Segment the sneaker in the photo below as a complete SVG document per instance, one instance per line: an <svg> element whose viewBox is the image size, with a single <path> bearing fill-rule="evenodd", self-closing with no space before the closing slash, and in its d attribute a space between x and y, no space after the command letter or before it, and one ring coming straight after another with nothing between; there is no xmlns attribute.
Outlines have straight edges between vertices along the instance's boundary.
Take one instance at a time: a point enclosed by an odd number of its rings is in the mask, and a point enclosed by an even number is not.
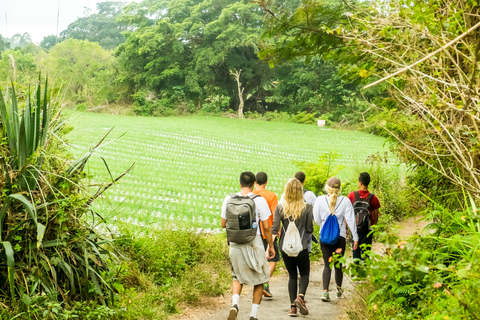
<svg viewBox="0 0 480 320"><path fill-rule="evenodd" d="M249 320L257 320L259 319L252 316L251 315Z"/></svg>
<svg viewBox="0 0 480 320"><path fill-rule="evenodd" d="M235 320L237 319L238 309L238 305L236 304L232 306L230 310L229 315L227 319L228 320Z"/></svg>
<svg viewBox="0 0 480 320"><path fill-rule="evenodd" d="M263 289L263 296L269 299L272 299L273 297L273 296L270 291L269 289L269 285L266 283L265 282Z"/></svg>
<svg viewBox="0 0 480 320"><path fill-rule="evenodd" d="M328 292L324 292L321 298L322 301L326 302L330 302L329 292L328 294Z"/></svg>
<svg viewBox="0 0 480 320"><path fill-rule="evenodd" d="M344 290L342 288L338 287L337 288L336 297L339 298L341 298L343 295Z"/></svg>
<svg viewBox="0 0 480 320"><path fill-rule="evenodd" d="M288 316L293 317L297 317L297 308L296 306L292 306L288 314Z"/></svg>
<svg viewBox="0 0 480 320"><path fill-rule="evenodd" d="M309 313L305 303L305 300L300 296L296 298L294 302L296 306L302 315L308 315Z"/></svg>

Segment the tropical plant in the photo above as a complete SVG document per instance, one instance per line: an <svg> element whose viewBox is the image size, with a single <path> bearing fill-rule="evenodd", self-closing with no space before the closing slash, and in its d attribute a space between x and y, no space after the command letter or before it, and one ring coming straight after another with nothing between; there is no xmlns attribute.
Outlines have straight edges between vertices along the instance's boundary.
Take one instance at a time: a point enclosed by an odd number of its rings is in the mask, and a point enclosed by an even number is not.
<svg viewBox="0 0 480 320"><path fill-rule="evenodd" d="M60 117L60 112L52 114L54 109L51 103L46 80L44 92L38 82L32 95L28 94L24 103L20 104L13 85L11 89L7 89L5 97L0 93L1 136L0 153L1 168L0 185L2 192L0 216L0 296L3 303L18 312L29 312L32 301L51 301L56 304L60 300L66 303L80 299L96 299L105 303L105 298L112 297L113 291L104 275L108 268L108 258L113 254L108 247L110 240L95 231L94 226L87 224L85 215L89 212L89 204L109 186L102 187L94 196L88 195L82 185L83 167L98 145L78 160L72 163L65 156L65 144L61 138L67 131ZM15 304L18 299L23 302Z"/></svg>

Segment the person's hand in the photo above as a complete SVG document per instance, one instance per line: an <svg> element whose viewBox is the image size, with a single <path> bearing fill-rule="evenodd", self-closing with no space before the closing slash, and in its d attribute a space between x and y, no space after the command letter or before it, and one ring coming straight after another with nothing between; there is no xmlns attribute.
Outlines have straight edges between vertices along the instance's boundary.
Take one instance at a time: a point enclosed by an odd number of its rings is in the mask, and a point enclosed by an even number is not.
<svg viewBox="0 0 480 320"><path fill-rule="evenodd" d="M358 248L358 241L354 241L353 250L357 250Z"/></svg>
<svg viewBox="0 0 480 320"><path fill-rule="evenodd" d="M275 257L275 251L273 247L269 246L268 245L267 252L267 259L271 259Z"/></svg>

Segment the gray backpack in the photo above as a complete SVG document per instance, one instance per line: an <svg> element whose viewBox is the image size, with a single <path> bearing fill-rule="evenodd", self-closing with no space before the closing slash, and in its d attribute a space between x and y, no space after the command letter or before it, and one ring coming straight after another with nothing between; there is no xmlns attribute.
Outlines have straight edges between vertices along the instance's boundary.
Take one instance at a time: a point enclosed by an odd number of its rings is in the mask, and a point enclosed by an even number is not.
<svg viewBox="0 0 480 320"><path fill-rule="evenodd" d="M253 200L259 195L250 195L243 197L236 194L231 194L231 199L227 202L226 213L226 227L227 241L242 244L252 242L255 238L257 234L256 223L255 203Z"/></svg>

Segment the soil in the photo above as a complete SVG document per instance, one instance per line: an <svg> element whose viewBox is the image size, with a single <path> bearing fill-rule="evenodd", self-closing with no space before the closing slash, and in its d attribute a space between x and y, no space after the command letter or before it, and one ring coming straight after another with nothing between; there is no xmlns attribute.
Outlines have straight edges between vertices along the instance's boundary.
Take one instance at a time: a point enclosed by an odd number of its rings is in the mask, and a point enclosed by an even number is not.
<svg viewBox="0 0 480 320"><path fill-rule="evenodd" d="M307 291L306 300L310 315L304 316L298 314L298 318L305 317L311 319L318 319L322 318L343 320L348 318L345 310L349 301L354 295L355 285L347 275L344 275L344 280L343 287L345 291L343 297L338 300L335 296L335 291L334 275L332 274L330 286L330 294L331 302L327 303L320 300L323 293L322 282L323 263L319 262L314 262L311 267L310 283ZM272 320L291 319L287 314L290 307L287 287L288 275L284 270L280 270L280 274L273 277L270 282L271 291L273 295L273 299L269 300L263 299L257 315L258 320ZM204 298L196 307L188 306L181 307L181 314L173 317L174 320L196 320L200 319L219 320L226 320L231 304L231 294L226 294L225 296L213 298ZM416 232L419 232L429 223L418 218L409 218L399 224L399 236L402 240L408 238ZM245 286L240 299L238 320L248 320L250 315L251 307L251 301L252 287ZM382 253L385 251L383 245L377 243L372 247L375 252Z"/></svg>

